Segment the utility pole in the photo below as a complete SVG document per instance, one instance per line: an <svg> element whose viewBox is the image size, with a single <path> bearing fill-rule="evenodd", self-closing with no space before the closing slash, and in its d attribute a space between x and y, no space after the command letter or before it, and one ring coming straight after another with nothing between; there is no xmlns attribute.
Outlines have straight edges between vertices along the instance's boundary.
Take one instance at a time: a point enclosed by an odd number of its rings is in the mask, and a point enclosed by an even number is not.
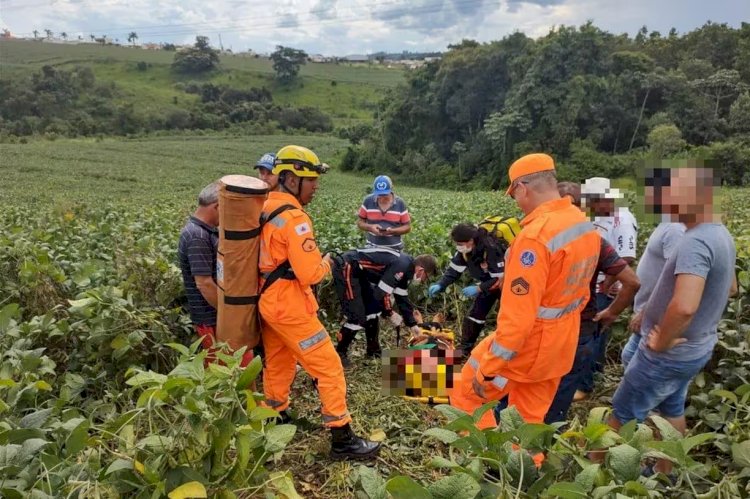
<svg viewBox="0 0 750 499"><path fill-rule="evenodd" d="M223 44L222 42L221 35L220 33L218 34L220 46L221 52L225 51L224 50Z"/></svg>

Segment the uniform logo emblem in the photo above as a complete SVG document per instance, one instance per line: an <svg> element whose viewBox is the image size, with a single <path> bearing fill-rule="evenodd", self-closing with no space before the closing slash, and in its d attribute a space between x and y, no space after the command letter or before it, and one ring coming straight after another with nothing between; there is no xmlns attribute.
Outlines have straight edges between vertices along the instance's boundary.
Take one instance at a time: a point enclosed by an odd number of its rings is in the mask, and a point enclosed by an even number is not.
<svg viewBox="0 0 750 499"><path fill-rule="evenodd" d="M388 186L386 182L385 181L381 181L376 184L376 189L380 191L385 190L386 190Z"/></svg>
<svg viewBox="0 0 750 499"><path fill-rule="evenodd" d="M298 236L302 236L303 235L311 232L310 225L306 222L300 224L295 227L295 231Z"/></svg>
<svg viewBox="0 0 750 499"><path fill-rule="evenodd" d="M397 281L400 281L403 277L404 273L403 272L399 272L395 274L394 277Z"/></svg>
<svg viewBox="0 0 750 499"><path fill-rule="evenodd" d="M310 252L314 251L317 247L315 240L311 238L306 238L302 244L302 249L306 252Z"/></svg>
<svg viewBox="0 0 750 499"><path fill-rule="evenodd" d="M528 282L524 278L520 277L515 279L511 283L511 291L516 295L522 296L528 294L530 286Z"/></svg>
<svg viewBox="0 0 750 499"><path fill-rule="evenodd" d="M536 260L536 255L534 251L530 250L526 250L522 252L520 257L520 261L523 267L531 267L535 264Z"/></svg>

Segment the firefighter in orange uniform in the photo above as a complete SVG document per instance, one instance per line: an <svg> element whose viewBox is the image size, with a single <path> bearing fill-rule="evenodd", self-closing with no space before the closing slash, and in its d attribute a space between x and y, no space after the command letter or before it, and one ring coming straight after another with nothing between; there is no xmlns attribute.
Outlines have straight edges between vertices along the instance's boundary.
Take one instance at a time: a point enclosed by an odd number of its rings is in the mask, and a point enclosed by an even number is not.
<svg viewBox="0 0 750 499"><path fill-rule="evenodd" d="M346 386L342 364L327 332L317 317L318 305L311 286L321 281L331 270L331 255L322 257L316 243L311 219L302 208L311 201L318 187L319 176L327 170L327 165L322 165L317 156L307 148L291 145L278 150L272 174L279 176L278 189L270 193L263 209L259 267L262 275L259 307L262 320L262 338L265 355L263 382L267 405L279 411L284 421L288 419L289 394L296 372L296 363L300 364L313 378L321 400L323 422L332 432L331 458L339 459L370 459L377 455L381 444L358 438L350 427L351 417L347 409Z"/></svg>
<svg viewBox="0 0 750 499"><path fill-rule="evenodd" d="M506 257L505 276L496 331L477 345L462 370L461 379L451 395L450 404L470 413L489 401L508 397L508 406L514 406L528 423L542 423L562 377L571 370L578 341L580 314L589 297L589 284L597 263L600 245L599 236L584 214L567 199L559 197L553 159L545 154L530 154L519 159L511 165L509 172L510 184L507 194L512 196L526 216L521 222L522 230L510 247ZM479 428L495 427L497 423L492 411L486 411L478 423Z"/></svg>

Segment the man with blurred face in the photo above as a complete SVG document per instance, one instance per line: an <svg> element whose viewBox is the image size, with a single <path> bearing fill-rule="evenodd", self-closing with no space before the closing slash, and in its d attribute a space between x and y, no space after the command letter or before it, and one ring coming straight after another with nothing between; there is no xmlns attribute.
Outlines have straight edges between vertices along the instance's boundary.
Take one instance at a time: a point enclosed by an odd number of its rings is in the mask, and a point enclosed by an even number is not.
<svg viewBox="0 0 750 499"><path fill-rule="evenodd" d="M613 411L608 423L616 430L632 419L642 423L651 411L657 412L683 434L687 429L684 413L687 391L692 380L710 359L717 340L717 327L725 308L733 281L736 255L733 239L714 210L714 173L711 168L687 167L673 170L669 186L662 189L662 206L672 219L684 224L686 232L668 258L642 313L640 328L641 341L613 397ZM659 460L652 471L667 473L671 471L672 465L670 461Z"/></svg>
<svg viewBox="0 0 750 499"><path fill-rule="evenodd" d="M274 153L266 153L257 161L254 168L258 170L258 177L269 185L269 192L277 189L278 185L278 175L273 174L274 162L276 157Z"/></svg>

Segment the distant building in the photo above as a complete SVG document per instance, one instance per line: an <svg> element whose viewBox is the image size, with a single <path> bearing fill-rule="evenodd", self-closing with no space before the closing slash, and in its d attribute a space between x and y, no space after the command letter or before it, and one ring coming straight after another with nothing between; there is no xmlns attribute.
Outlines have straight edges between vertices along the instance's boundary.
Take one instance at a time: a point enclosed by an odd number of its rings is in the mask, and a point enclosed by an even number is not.
<svg viewBox="0 0 750 499"><path fill-rule="evenodd" d="M142 49L149 50L159 50L163 49L161 44L153 43L143 43L141 46Z"/></svg>
<svg viewBox="0 0 750 499"><path fill-rule="evenodd" d="M355 54L353 55L348 55L343 57L342 60L346 62L365 62L365 63L369 61L369 57L367 55Z"/></svg>

